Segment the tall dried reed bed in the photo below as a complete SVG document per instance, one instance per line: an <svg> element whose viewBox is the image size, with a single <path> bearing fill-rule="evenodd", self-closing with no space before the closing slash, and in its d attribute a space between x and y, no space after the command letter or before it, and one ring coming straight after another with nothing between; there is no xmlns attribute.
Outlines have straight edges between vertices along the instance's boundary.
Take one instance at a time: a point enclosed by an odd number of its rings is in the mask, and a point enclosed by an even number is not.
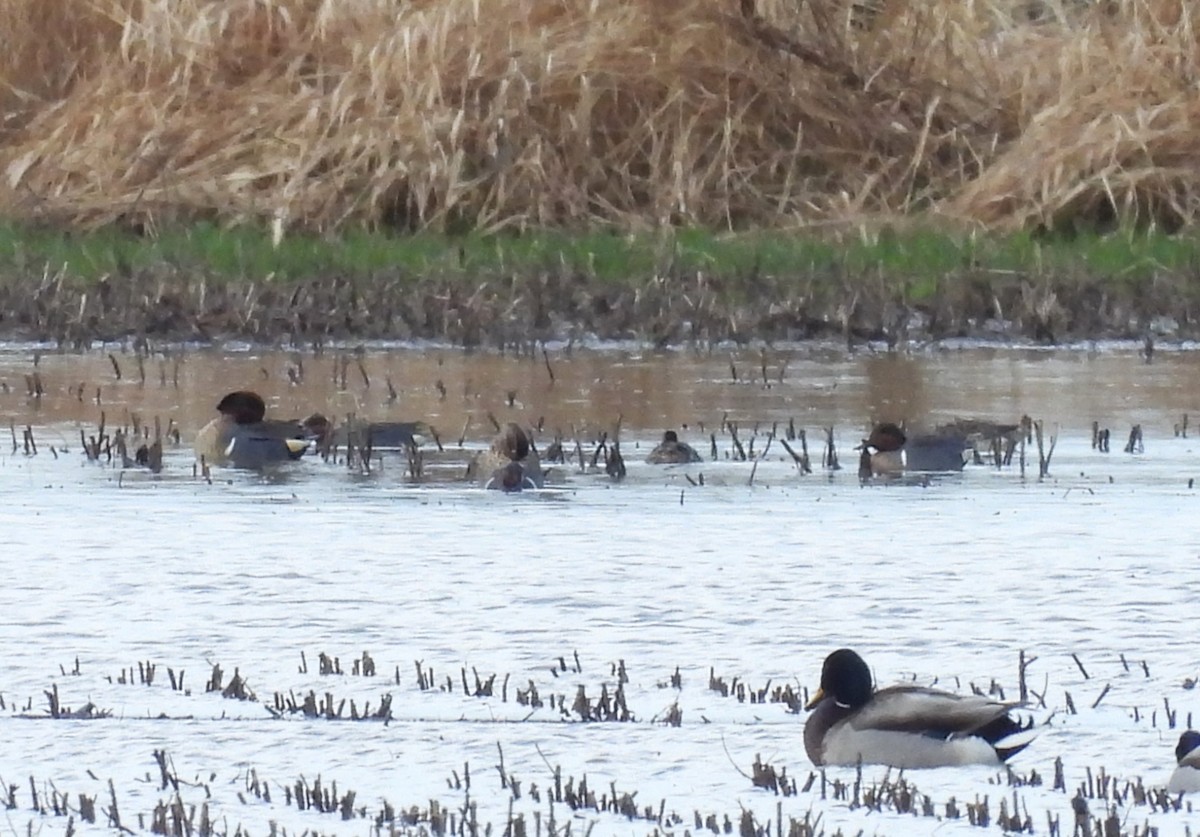
<svg viewBox="0 0 1200 837"><path fill-rule="evenodd" d="M1181 0L1113 0L1095 7L1070 0L877 1L870 7L845 0L678 0L89 0L7 0L0 17L14 44L0 59L0 204L10 216L91 225L118 222L142 228L203 217L263 220L321 231L356 222L407 229L606 223L628 228L680 223L735 227L823 222L929 211L1007 228L1123 214L1174 223L1192 222L1200 205L1195 79L1200 73L1189 5Z"/></svg>

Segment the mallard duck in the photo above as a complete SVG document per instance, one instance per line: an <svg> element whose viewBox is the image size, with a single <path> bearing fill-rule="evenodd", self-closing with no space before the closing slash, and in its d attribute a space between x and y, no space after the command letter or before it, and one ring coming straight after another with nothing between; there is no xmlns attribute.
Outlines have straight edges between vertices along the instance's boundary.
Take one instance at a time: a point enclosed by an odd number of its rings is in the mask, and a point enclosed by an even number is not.
<svg viewBox="0 0 1200 837"><path fill-rule="evenodd" d="M650 464L676 464L697 463L702 461L702 457L692 446L679 440L677 433L673 430L668 430L664 432L662 441L647 455L646 462Z"/></svg>
<svg viewBox="0 0 1200 837"><path fill-rule="evenodd" d="M884 764L899 768L919 768L974 764L1000 764L1029 745L1032 735L1018 736L1030 729L1009 715L1014 706L975 695L962 696L918 686L896 686L875 690L870 670L858 654L846 648L831 653L824 662L819 688L805 708L813 710L804 727L805 748L814 765Z"/></svg>
<svg viewBox="0 0 1200 837"><path fill-rule="evenodd" d="M927 472L961 471L964 466L964 452L968 447L965 437L954 431L910 437L896 424L886 421L875 426L869 436L861 444L860 477L895 475L906 471Z"/></svg>
<svg viewBox="0 0 1200 837"><path fill-rule="evenodd" d="M229 465L240 468L258 469L270 464L300 458L312 442L298 422L267 421L265 417L266 407L262 398L254 392L237 391L227 394L216 406L219 415L198 432L194 445L197 459L202 459L207 465Z"/></svg>
<svg viewBox="0 0 1200 837"><path fill-rule="evenodd" d="M534 448L525 430L515 423L509 422L504 426L493 440L488 450L481 452L474 457L467 469L468 478L475 480L486 487L492 481L512 463L516 463L522 470L522 485L526 482L531 483L529 487L540 488L544 487L544 475L537 452Z"/></svg>
<svg viewBox="0 0 1200 837"><path fill-rule="evenodd" d="M1170 778L1166 790L1173 795L1186 792L1195 793L1200 792L1200 732L1188 730L1181 735L1175 750L1177 765Z"/></svg>

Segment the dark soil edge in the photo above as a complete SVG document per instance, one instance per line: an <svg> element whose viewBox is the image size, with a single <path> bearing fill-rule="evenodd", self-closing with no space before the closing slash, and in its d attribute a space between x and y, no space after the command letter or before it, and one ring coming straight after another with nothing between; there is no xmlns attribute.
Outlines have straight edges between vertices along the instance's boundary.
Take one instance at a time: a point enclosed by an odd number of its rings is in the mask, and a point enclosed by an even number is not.
<svg viewBox="0 0 1200 837"><path fill-rule="evenodd" d="M1175 274L1124 283L1107 278L968 271L938 278L920 299L911 299L905 281L870 276L818 275L723 277L693 272L614 284L568 270L521 275L419 277L397 273L292 281L252 281L212 278L166 269L131 273L84 285L59 278L11 278L0 280L0 338L54 342L64 349L85 348L95 342L134 339L180 342L239 340L268 345L385 340L436 340L466 347L501 348L560 340L634 341L657 346L843 339L848 343L882 340L892 347L911 340L934 341L956 338L1028 340L1049 344L1092 339L1152 340L1157 333L1180 340L1200 337L1195 311L1200 300L1200 281Z"/></svg>

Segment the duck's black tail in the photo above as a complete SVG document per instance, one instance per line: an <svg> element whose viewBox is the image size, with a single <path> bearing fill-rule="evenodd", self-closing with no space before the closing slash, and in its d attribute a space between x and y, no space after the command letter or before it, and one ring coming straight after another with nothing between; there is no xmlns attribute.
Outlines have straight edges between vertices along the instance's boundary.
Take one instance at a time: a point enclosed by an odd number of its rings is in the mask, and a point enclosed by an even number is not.
<svg viewBox="0 0 1200 837"><path fill-rule="evenodd" d="M1029 718L1025 724L1005 713L977 731L976 734L982 737L992 745L1001 761L1006 761L1026 748L1036 738L1036 733L1033 729L1033 719Z"/></svg>

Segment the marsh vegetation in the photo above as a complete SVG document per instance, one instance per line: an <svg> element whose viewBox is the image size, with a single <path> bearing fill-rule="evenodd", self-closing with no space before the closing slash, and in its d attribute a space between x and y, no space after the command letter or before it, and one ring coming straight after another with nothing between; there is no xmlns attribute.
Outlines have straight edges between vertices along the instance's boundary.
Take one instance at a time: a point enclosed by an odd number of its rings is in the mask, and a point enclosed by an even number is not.
<svg viewBox="0 0 1200 837"><path fill-rule="evenodd" d="M0 150L5 333L76 343L128 334L199 338L437 337L465 345L503 345L514 336L632 338L659 344L830 336L898 342L966 334L1056 341L1080 336L1193 337L1195 246L1172 234L1189 229L1198 207L1192 79L1198 56L1188 4L1166 0L931 2L682 2L665 7L649 0L445 2L97 2L15 0L0 11L10 47L0 58Z"/></svg>
<svg viewBox="0 0 1200 837"><path fill-rule="evenodd" d="M1190 224L1200 206L1193 87L1198 55L1191 5L1180 0L1115 0L1103 3L1003 0L974 3L825 0L802 4L767 0L659 4L650 0L492 0L210 3L203 0L106 0L81 7L66 0L14 0L0 13L10 46L1 58L0 198L9 218L92 227L115 224L152 233L200 219L234 222L257 219L286 232L368 228L490 231L605 226L631 230L677 225L724 229L866 222L918 215L1006 230L1104 227L1116 222L1173 229Z"/></svg>

